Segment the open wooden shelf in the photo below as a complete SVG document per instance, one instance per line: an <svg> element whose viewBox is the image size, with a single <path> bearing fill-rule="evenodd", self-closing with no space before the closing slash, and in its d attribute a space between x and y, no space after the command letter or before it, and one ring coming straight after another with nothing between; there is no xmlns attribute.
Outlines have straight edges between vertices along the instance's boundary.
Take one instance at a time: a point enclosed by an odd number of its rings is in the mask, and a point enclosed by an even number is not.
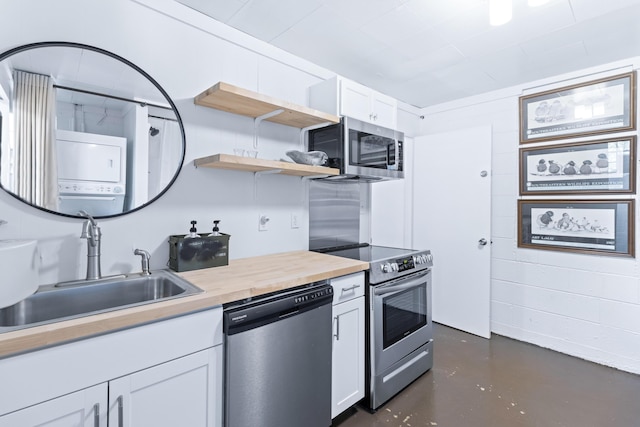
<svg viewBox="0 0 640 427"><path fill-rule="evenodd" d="M293 127L302 128L327 123L339 123L340 117L307 107L280 100L231 85L224 82L220 82L195 97L194 101L196 105L200 105L250 117L256 118L280 109L285 110L281 113L265 120Z"/></svg>
<svg viewBox="0 0 640 427"><path fill-rule="evenodd" d="M255 172L269 172L295 176L304 176L339 175L339 169L320 166L315 166L279 161L251 158L225 154L217 154L193 160L196 167L205 167L227 169Z"/></svg>

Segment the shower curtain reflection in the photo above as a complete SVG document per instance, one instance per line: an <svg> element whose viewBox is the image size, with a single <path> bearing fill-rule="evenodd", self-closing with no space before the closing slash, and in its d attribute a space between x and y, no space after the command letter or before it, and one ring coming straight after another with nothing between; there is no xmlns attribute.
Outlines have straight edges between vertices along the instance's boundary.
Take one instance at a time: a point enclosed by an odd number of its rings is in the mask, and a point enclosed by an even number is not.
<svg viewBox="0 0 640 427"><path fill-rule="evenodd" d="M182 136L178 122L173 119L169 119L154 117L149 117L150 132L149 135L149 199L153 198L166 188L174 177L176 164L180 164L182 153L182 148L180 144ZM160 132L151 131L152 128Z"/></svg>
<svg viewBox="0 0 640 427"><path fill-rule="evenodd" d="M14 193L27 202L52 210L57 210L57 168L55 144L55 92L52 79L48 76L16 70L14 74L14 103L13 107L15 124L15 186Z"/></svg>

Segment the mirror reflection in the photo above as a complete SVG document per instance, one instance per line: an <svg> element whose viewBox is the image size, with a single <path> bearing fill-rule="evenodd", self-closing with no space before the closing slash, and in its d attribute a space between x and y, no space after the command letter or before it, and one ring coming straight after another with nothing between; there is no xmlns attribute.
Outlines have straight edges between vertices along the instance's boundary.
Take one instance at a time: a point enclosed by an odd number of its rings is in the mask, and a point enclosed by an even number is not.
<svg viewBox="0 0 640 427"><path fill-rule="evenodd" d="M83 210L98 218L117 216L138 209L159 197L174 181L182 165L184 154L184 132L177 109L162 88L149 76L133 64L113 54L90 46L68 43L41 43L17 48L0 55L0 186L15 197L37 208L68 216L77 216L78 211Z"/></svg>

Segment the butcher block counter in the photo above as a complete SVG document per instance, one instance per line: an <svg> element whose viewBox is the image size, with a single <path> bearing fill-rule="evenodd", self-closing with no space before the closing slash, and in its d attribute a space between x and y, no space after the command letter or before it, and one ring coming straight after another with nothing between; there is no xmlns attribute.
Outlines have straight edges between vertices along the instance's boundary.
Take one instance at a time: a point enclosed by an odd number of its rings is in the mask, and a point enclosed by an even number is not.
<svg viewBox="0 0 640 427"><path fill-rule="evenodd" d="M71 341L140 325L220 305L226 303L331 278L366 270L370 266L365 262L307 251L290 252L233 260L226 266L176 273L204 291L196 295L88 316L4 333L0 333L0 357L5 357Z"/></svg>

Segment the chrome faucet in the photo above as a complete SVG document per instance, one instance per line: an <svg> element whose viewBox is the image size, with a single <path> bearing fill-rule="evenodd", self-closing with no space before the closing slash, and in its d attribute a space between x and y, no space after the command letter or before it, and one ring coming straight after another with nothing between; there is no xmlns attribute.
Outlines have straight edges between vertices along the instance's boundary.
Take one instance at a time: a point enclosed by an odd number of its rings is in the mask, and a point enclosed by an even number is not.
<svg viewBox="0 0 640 427"><path fill-rule="evenodd" d="M140 249L135 249L134 251L134 255L138 255L141 256L141 261L142 275L150 275L151 273L149 267L150 259L150 255L148 251Z"/></svg>
<svg viewBox="0 0 640 427"><path fill-rule="evenodd" d="M101 273L100 258L101 252L100 248L101 236L101 231L95 219L85 211L81 210L77 214L88 219L83 224L81 238L87 239L87 280L95 280L101 278Z"/></svg>

